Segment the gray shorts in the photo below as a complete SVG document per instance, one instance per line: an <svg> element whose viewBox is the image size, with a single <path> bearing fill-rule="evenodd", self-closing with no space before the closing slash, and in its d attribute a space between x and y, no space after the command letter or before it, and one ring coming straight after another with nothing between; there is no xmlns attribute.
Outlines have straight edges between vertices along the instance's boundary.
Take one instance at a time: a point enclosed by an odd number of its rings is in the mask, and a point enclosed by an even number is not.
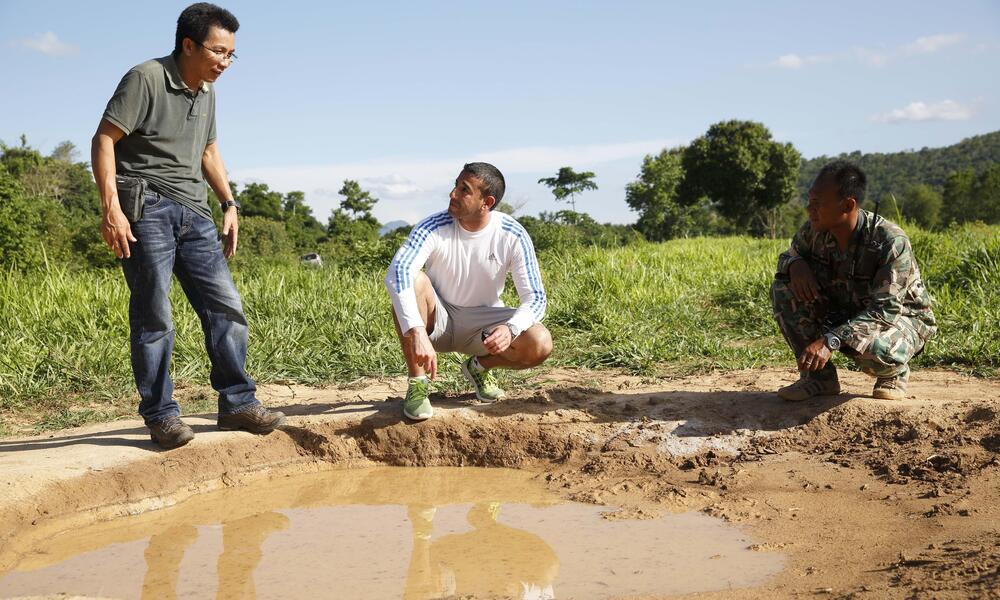
<svg viewBox="0 0 1000 600"><path fill-rule="evenodd" d="M483 331L490 332L494 327L507 323L515 313L515 308L505 307L457 307L445 301L435 293L436 308L433 331L428 335L436 352L456 352L468 355L483 356L490 354L483 344Z"/></svg>

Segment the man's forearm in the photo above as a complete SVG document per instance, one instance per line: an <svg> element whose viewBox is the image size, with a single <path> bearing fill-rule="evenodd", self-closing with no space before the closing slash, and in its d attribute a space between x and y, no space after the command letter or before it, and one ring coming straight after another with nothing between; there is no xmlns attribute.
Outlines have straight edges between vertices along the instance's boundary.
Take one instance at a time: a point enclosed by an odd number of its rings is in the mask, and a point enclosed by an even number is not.
<svg viewBox="0 0 1000 600"><path fill-rule="evenodd" d="M114 146L114 142L109 136L99 133L92 139L92 151L91 156L94 176L101 201L102 214L106 215L117 200L116 173Z"/></svg>
<svg viewBox="0 0 1000 600"><path fill-rule="evenodd" d="M211 144L206 149L203 155L202 164L203 173L207 182L221 202L228 201L233 199L232 191L229 185L228 177L221 156L215 144Z"/></svg>

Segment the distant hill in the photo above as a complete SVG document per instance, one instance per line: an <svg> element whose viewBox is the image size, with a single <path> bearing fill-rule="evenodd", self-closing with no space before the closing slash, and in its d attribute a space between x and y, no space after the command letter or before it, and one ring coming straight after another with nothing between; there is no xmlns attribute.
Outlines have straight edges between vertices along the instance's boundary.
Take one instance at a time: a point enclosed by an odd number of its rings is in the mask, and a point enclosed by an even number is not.
<svg viewBox="0 0 1000 600"><path fill-rule="evenodd" d="M873 153L863 154L857 151L833 157L822 156L802 161L797 188L804 199L811 182L823 164L838 158L855 162L867 173L869 182L868 197L874 199L891 192L898 196L908 185L924 183L941 189L949 173L971 167L978 173L991 164L1000 163L1000 131L972 137L950 146L892 153Z"/></svg>
<svg viewBox="0 0 1000 600"><path fill-rule="evenodd" d="M401 227L407 227L411 225L403 220L396 220L385 224L381 226L379 233L380 237Z"/></svg>

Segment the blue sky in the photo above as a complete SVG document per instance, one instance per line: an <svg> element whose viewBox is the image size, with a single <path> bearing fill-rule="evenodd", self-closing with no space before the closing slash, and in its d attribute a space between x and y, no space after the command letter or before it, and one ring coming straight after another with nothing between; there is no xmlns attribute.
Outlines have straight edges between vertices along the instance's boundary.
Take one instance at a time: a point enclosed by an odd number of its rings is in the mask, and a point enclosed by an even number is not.
<svg viewBox="0 0 1000 600"><path fill-rule="evenodd" d="M235 39L239 60L217 83L219 144L233 180L261 181L280 191L303 190L319 219L340 201L336 193L345 178L357 179L380 198L376 217L412 221L443 207L454 178L464 161L489 160L508 176L508 197L525 215L562 208L537 180L567 165L596 172L599 190L580 195L577 206L602 221L631 222L636 218L624 202L624 186L636 177L643 155L692 140L717 121L735 118L762 121L779 140L792 142L806 157L849 151L890 151L951 144L968 136L1000 129L1000 2L697 2L372 2L368 3L234 2L225 4L242 22ZM46 153L62 140L72 140L89 159L89 140L119 79L132 65L171 52L177 15L189 2L67 2L0 0L0 140L13 145L22 133Z"/></svg>

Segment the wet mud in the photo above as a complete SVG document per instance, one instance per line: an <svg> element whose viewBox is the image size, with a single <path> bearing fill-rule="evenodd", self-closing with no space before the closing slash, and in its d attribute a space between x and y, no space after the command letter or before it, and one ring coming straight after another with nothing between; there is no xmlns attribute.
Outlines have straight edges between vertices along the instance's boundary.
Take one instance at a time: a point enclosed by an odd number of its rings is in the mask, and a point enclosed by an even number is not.
<svg viewBox="0 0 1000 600"><path fill-rule="evenodd" d="M213 490L245 490L289 476L384 465L417 467L464 466L518 468L559 499L615 509L605 519L633 521L695 511L739 526L751 539L746 550L785 558L784 569L759 584L726 591L689 591L693 597L764 598L816 595L841 598L993 598L1000 589L1000 402L997 382L935 371L914 373L909 397L899 403L866 398L872 381L857 373L843 373L844 394L796 404L782 402L770 391L793 379L794 373L765 369L669 379L649 379L580 371L549 371L519 394L497 405L478 405L468 394L435 397L436 418L421 424L406 423L399 414L404 381L363 381L350 388L320 389L280 386L265 389L264 401L291 414L287 427L266 437L215 432L211 415L190 417L198 438L185 448L163 453L150 446L140 422L121 422L37 438L0 440L0 572L13 568L35 547L69 529L168 507Z"/></svg>

